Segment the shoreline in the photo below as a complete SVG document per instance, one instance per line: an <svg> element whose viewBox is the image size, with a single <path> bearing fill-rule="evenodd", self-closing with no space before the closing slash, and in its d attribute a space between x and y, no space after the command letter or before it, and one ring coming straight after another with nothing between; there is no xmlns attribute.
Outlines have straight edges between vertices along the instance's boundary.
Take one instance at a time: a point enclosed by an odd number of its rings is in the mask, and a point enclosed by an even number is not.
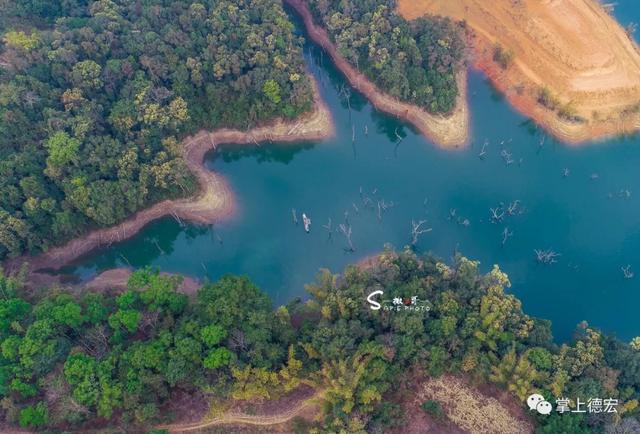
<svg viewBox="0 0 640 434"><path fill-rule="evenodd" d="M344 58L339 54L336 47L331 41L325 29L315 24L308 6L301 0L283 0L285 4L293 8L302 20L309 38L327 53L337 68L346 78L350 85L363 94L366 98L376 109L400 118L413 126L424 136L440 148L451 150L468 144L470 140L470 128L469 111L467 97L467 74L466 69L461 70L457 78L459 92L454 110L449 116L435 115L429 113L418 106L402 102L381 91L377 86L356 69Z"/></svg>
<svg viewBox="0 0 640 434"><path fill-rule="evenodd" d="M474 67L482 72L518 113L531 119L553 137L569 145L577 145L605 140L617 136L638 132L640 127L640 50L635 42L627 35L619 22L604 10L600 4L591 0L582 0L566 4L526 1L516 7L500 1L495 4L485 0L434 2L406 1L398 3L398 13L409 21L425 14L444 15L456 20L465 20L473 33L468 39ZM494 60L495 44L499 44L515 55L506 70ZM538 102L540 91L546 87L556 102L554 108L547 108ZM583 120L572 120L561 116L558 112L567 107Z"/></svg>
<svg viewBox="0 0 640 434"><path fill-rule="evenodd" d="M483 49L475 45L471 45L474 54L473 59L473 66L487 77L491 83L506 99L511 107L521 115L532 120L547 133L559 141L570 146L579 146L591 143L605 141L623 135L636 133L640 131L640 115L624 117L621 114L619 118L586 123L572 122L563 119L555 112L542 106L531 93L533 84L529 83L527 87L529 92L521 94L513 89L522 84L523 77L512 77L491 59L488 53L490 48L485 40Z"/></svg>
<svg viewBox="0 0 640 434"><path fill-rule="evenodd" d="M80 284L83 290L88 290L94 292L103 292L108 290L125 291L128 286L128 281L134 270L127 268L113 268L100 273L87 282ZM185 275L165 272L160 272L160 276L179 276L183 279L181 284L177 289L178 292L191 296L195 295L202 284L198 279L192 278Z"/></svg>
<svg viewBox="0 0 640 434"><path fill-rule="evenodd" d="M51 270L56 271L95 249L128 239L140 232L148 223L164 217L173 216L179 221L183 219L192 223L211 224L229 219L235 214L235 201L231 188L224 177L204 167L204 157L209 151L214 150L221 144L252 144L266 141L287 142L324 140L335 135L335 128L331 114L320 94L316 80L309 74L313 90L314 102L312 111L293 121L276 120L270 124L255 128L246 132L224 128L213 131L200 131L194 135L186 137L182 142L182 151L185 162L197 180L199 187L198 194L189 198L169 199L158 202L134 214L115 226L93 230L62 245L55 247L34 256L24 255L3 261L3 269L10 274L17 274L24 265L28 266L31 276L26 283L60 282L59 276L36 272L42 270Z"/></svg>

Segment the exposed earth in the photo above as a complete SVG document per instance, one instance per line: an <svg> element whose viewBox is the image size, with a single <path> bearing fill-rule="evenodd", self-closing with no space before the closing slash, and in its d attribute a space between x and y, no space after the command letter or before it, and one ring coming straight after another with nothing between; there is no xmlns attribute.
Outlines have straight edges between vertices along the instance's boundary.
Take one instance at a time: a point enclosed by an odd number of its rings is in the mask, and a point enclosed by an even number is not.
<svg viewBox="0 0 640 434"><path fill-rule="evenodd" d="M476 65L485 72L518 110L531 117L563 141L574 143L637 130L640 126L640 56L637 45L622 27L607 12L604 7L594 0L398 0L398 12L410 21L426 14L442 15L467 22L476 35L472 42ZM513 56L506 69L494 61L496 43ZM545 87L558 105L555 109L544 108L538 101L540 92Z"/></svg>

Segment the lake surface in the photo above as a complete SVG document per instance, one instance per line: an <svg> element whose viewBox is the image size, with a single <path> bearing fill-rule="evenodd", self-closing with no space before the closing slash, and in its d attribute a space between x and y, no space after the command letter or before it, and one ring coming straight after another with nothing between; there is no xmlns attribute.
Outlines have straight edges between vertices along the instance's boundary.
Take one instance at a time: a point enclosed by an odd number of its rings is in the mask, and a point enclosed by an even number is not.
<svg viewBox="0 0 640 434"><path fill-rule="evenodd" d="M432 252L449 261L456 249L469 258L481 261L483 272L496 263L511 276L512 290L523 302L526 313L552 320L556 340L568 340L576 324L582 320L627 340L640 334L640 231L640 139L636 136L573 148L557 143L525 118L514 112L477 71L469 74L469 99L472 116L472 146L453 152L439 150L405 124L373 110L369 102L353 91L314 46L307 46L306 53L310 68L321 84L321 92L332 111L337 127L336 138L316 143L227 147L207 157L206 166L227 176L238 201L238 215L231 221L207 228L193 226L181 227L172 219L159 220L128 241L92 253L67 270L85 279L104 269L122 266L159 266L164 270L216 281L224 273L247 274L279 304L305 294L304 287L322 267L338 272L346 265L381 250L387 242L399 250L411 242L411 221L427 220L424 226L433 230L423 235L416 247L419 252ZM640 19L640 7L630 0L618 4L616 14L623 24ZM553 266L537 263L533 249L552 249L561 255ZM516 212L499 222L492 222L490 209L517 202ZM352 228L355 252L346 251L346 238L335 229L346 219ZM300 217L303 211L313 220L311 234L292 222L292 207ZM639 276L626 280L621 268L629 265ZM332 236L323 227L332 219ZM389 207L378 215L377 202ZM486 158L478 157L485 142ZM510 237L503 243L505 227ZM346 95L351 93L349 111ZM356 142L352 144L352 124ZM363 202L374 204L370 210Z"/></svg>

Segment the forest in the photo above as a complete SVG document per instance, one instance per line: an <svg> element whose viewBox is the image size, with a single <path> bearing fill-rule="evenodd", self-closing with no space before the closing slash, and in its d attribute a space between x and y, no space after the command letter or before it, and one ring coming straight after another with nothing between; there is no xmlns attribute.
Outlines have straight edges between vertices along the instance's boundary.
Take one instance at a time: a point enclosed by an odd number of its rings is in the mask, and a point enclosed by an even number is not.
<svg viewBox="0 0 640 434"><path fill-rule="evenodd" d="M235 127L243 130L278 117L293 118L312 109L313 95L302 57L302 39L293 33L293 26L278 0L218 0L186 1L70 0L59 2L44 0L0 0L0 258L41 251L79 235L92 228L112 225L161 198L191 195L197 187L181 156L180 139L202 128Z"/></svg>
<svg viewBox="0 0 640 434"><path fill-rule="evenodd" d="M459 91L455 75L464 67L466 27L464 23L456 23L447 18L433 16L423 17L409 23L397 14L395 0L309 0L308 3L316 21L326 28L341 55L385 92L403 101L418 105L430 112L446 114L454 109Z"/></svg>
<svg viewBox="0 0 640 434"><path fill-rule="evenodd" d="M408 373L417 369L434 378L449 373L482 384L490 381L507 391L525 407L525 399L532 390L540 391L552 403L557 396L598 396L619 399L618 413L558 414L533 417L538 433L612 433L637 432L640 377L640 345L624 343L582 323L577 326L572 342L559 344L553 341L550 322L524 314L519 299L505 292L510 284L507 276L496 266L487 274L479 273L479 264L459 255L451 266L429 256L419 257L409 249L398 253L387 250L369 267L349 266L340 276L321 271L316 282L308 285L309 299L273 309L269 298L246 277L226 276L216 282L204 284L193 298L177 291L182 277L161 275L148 267L132 274L126 291L101 293L55 288L35 292L25 291L21 282L25 275L0 279L0 404L5 422L27 428L73 429L118 426L128 430L150 429L173 418L165 406L178 392L202 393L209 401L274 399L304 384L323 391L322 421L307 424L304 432L384 432L411 417L388 395L402 383L414 381ZM429 302L429 312L372 310L365 299L374 290L385 290L385 299L415 297Z"/></svg>

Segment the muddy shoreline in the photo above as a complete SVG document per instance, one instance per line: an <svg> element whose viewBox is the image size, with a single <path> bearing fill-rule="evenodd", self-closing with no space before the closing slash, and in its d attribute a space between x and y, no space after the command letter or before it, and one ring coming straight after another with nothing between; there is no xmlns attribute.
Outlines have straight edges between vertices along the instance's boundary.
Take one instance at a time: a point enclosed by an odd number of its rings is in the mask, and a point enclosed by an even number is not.
<svg viewBox="0 0 640 434"><path fill-rule="evenodd" d="M558 140L570 145L599 141L623 134L637 132L640 128L640 51L636 43L615 19L596 0L554 1L524 0L513 2L506 0L453 0L441 1L419 0L398 0L398 13L410 21L426 14L441 15L466 22L473 34L469 42L474 66L485 74L497 90L504 94L515 110L534 121ZM501 67L496 60L496 46L501 50L505 62ZM542 94L546 105L539 102Z"/></svg>
<svg viewBox="0 0 640 434"><path fill-rule="evenodd" d="M205 154L222 144L252 144L265 141L290 142L323 140L335 135L335 129L330 112L320 95L317 83L312 79L314 95L314 106L311 112L294 121L278 120L270 124L247 131L224 129L213 131L201 131L183 140L182 145L183 157L187 165L197 179L199 186L199 192L195 197L161 201L136 213L119 224L111 227L93 230L82 236L35 256L26 255L4 261L3 269L10 274L18 273L25 264L31 272L27 284L40 285L48 283L60 283L60 278L52 274L35 272L44 270L53 271L58 270L97 248L107 246L130 238L139 232L149 223L162 217L171 216L179 220L208 225L231 218L235 211L235 199L227 182L222 176L207 169L203 166Z"/></svg>
<svg viewBox="0 0 640 434"><path fill-rule="evenodd" d="M604 141L621 135L637 133L640 128L640 116L632 114L628 116L621 115L616 118L612 118L600 121L589 121L584 123L567 121L558 116L555 112L546 108L539 104L533 89L528 89L524 92L520 93L514 89L521 85L519 79L508 77L508 71L503 70L494 62L488 54L490 48L486 42L475 41L478 46L475 50L473 66L484 74L498 91L504 95L511 106L520 114L531 119L545 131L560 142L572 146L578 146L590 143Z"/></svg>
<svg viewBox="0 0 640 434"><path fill-rule="evenodd" d="M402 102L386 94L380 90L338 53L336 46L332 43L325 29L315 24L310 11L303 0L284 0L285 4L291 7L302 18L308 36L330 56L333 62L346 78L351 85L360 92L379 110L397 117L411 124L423 135L440 147L446 149L456 149L468 144L470 135L470 126L467 96L466 70L461 72L457 77L459 92L454 111L448 116L435 115L431 114L417 106Z"/></svg>

